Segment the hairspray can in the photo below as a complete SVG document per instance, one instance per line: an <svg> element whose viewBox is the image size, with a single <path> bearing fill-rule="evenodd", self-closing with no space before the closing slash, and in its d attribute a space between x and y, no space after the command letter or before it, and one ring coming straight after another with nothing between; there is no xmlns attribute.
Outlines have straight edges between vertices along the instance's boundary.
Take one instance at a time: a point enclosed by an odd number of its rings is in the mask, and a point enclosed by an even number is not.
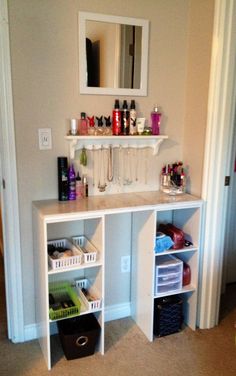
<svg viewBox="0 0 236 376"><path fill-rule="evenodd" d="M121 113L120 108L119 101L120 100L116 99L113 111L112 129L113 136L114 135L120 135L121 133Z"/></svg>
<svg viewBox="0 0 236 376"><path fill-rule="evenodd" d="M68 173L67 175L68 168L68 164L67 157L59 157L57 158L58 170L58 197L59 201L67 201L68 199Z"/></svg>

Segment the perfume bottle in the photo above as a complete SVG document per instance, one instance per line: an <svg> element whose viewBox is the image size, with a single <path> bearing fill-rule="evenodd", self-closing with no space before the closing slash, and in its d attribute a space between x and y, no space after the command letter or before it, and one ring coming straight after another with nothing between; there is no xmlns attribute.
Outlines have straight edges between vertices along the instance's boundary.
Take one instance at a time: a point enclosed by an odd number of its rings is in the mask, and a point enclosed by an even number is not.
<svg viewBox="0 0 236 376"><path fill-rule="evenodd" d="M110 116L106 117L104 117L105 121L105 126L104 135L108 136L112 135L111 123Z"/></svg>
<svg viewBox="0 0 236 376"><path fill-rule="evenodd" d="M81 112L81 118L79 122L79 135L88 135L88 123L86 118L86 114L85 112Z"/></svg>
<svg viewBox="0 0 236 376"><path fill-rule="evenodd" d="M99 136L104 135L103 120L103 116L99 117L101 118L97 117L96 116L97 122L97 135Z"/></svg>
<svg viewBox="0 0 236 376"><path fill-rule="evenodd" d="M83 198L84 189L81 177L80 176L78 171L76 178L76 199L80 199Z"/></svg>
<svg viewBox="0 0 236 376"><path fill-rule="evenodd" d="M153 111L151 113L151 122L152 134L155 135L159 135L160 133L160 127L161 115L162 115L157 105L155 105Z"/></svg>
<svg viewBox="0 0 236 376"><path fill-rule="evenodd" d="M87 117L88 123L88 135L95 135L96 131L95 124L94 116L90 117Z"/></svg>
<svg viewBox="0 0 236 376"><path fill-rule="evenodd" d="M76 198L76 179L74 167L72 163L71 163L68 170L68 199L71 200L75 200Z"/></svg>

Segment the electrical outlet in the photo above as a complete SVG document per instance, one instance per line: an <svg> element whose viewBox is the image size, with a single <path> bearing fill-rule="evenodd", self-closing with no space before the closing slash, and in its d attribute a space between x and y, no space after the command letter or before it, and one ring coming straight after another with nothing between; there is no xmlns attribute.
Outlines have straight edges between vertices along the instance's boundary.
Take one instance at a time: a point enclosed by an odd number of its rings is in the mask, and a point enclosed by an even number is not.
<svg viewBox="0 0 236 376"><path fill-rule="evenodd" d="M127 256L122 256L121 259L121 272L124 273L130 272L130 257L129 255Z"/></svg>
<svg viewBox="0 0 236 376"><path fill-rule="evenodd" d="M42 129L38 129L39 141L39 149L42 150L47 150L52 149L52 143L51 128L40 128Z"/></svg>

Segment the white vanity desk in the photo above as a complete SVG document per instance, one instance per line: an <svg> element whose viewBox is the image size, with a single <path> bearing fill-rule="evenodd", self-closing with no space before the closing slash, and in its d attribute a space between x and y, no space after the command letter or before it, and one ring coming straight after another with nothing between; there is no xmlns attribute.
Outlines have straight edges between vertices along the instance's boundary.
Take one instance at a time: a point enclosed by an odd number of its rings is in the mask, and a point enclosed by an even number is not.
<svg viewBox="0 0 236 376"><path fill-rule="evenodd" d="M130 216L132 224L130 238L127 243L130 248L131 260L131 316L149 340L153 341L153 314L154 298L180 293L184 300L184 309L185 323L194 330L196 325L198 269L202 199L186 194L174 197L158 192L142 192L140 193L132 193L89 197L81 200L62 202L54 200L37 201L33 203L33 212L36 304L36 319L38 330L38 337L48 368L51 369L51 352L50 333L54 324L49 320L48 286L50 281L72 280L83 277L91 280L99 293L103 303L101 307L95 314L101 326L101 334L98 349L104 355L104 326L105 286L108 282L105 273L106 252L111 248L115 241L119 246L122 236L116 233L116 228L112 228L109 219L114 218L118 222L122 220L121 215L126 213ZM172 253L191 266L191 284L186 286L182 290L163 294L154 295L155 269L156 261L160 254L155 254L154 250L157 222L170 222L183 229L187 239L191 241L194 245L177 251L165 251L165 254ZM94 264L82 264L76 267L57 271L49 269L47 254L47 240L69 237L75 235L85 235L98 248L99 256Z"/></svg>

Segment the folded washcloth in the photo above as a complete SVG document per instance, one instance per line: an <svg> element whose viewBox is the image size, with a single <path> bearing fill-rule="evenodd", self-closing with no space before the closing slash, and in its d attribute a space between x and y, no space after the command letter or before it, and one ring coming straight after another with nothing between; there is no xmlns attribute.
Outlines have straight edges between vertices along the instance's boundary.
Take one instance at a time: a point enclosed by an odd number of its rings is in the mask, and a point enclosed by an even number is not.
<svg viewBox="0 0 236 376"><path fill-rule="evenodd" d="M174 244L174 243L170 237L161 232L157 232L156 237L155 253L160 253L171 248Z"/></svg>

